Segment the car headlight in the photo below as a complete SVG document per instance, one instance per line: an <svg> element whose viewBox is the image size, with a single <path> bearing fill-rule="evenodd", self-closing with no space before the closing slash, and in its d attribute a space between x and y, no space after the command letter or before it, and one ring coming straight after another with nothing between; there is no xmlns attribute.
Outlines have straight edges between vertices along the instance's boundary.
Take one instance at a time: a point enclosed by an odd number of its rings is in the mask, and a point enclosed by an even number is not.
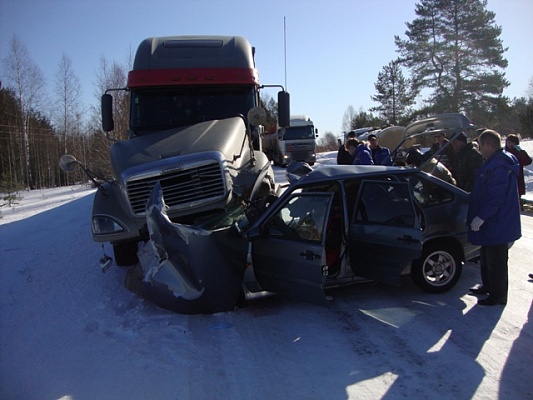
<svg viewBox="0 0 533 400"><path fill-rule="evenodd" d="M126 231L119 223L111 218L102 216L97 216L92 218L92 228L93 234L98 235L102 235L113 234L118 233Z"/></svg>

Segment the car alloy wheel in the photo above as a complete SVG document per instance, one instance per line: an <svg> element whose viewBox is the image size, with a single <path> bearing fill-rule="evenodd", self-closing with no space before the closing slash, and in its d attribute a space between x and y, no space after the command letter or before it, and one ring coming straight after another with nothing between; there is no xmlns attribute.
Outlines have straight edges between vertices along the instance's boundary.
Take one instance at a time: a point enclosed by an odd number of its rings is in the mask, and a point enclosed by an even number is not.
<svg viewBox="0 0 533 400"><path fill-rule="evenodd" d="M411 276L416 285L425 291L431 293L440 293L450 290L458 281L462 273L462 260L455 248L447 244L431 245L424 248L421 258L413 262Z"/></svg>

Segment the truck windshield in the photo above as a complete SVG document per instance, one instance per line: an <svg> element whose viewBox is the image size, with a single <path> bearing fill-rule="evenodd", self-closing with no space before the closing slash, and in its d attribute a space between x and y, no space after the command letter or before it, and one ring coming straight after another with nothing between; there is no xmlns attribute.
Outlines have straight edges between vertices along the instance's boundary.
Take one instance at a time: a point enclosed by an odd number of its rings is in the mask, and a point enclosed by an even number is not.
<svg viewBox="0 0 533 400"><path fill-rule="evenodd" d="M290 127L286 128L283 136L284 140L308 139L311 139L315 137L314 131L314 127L311 125L307 126L298 126Z"/></svg>
<svg viewBox="0 0 533 400"><path fill-rule="evenodd" d="M249 109L254 106L255 100L253 87L245 86L218 87L200 86L191 87L180 86L176 87L137 89L132 91L131 106L131 129L139 133L144 133L184 126L206 121L231 117L241 115L246 116Z"/></svg>

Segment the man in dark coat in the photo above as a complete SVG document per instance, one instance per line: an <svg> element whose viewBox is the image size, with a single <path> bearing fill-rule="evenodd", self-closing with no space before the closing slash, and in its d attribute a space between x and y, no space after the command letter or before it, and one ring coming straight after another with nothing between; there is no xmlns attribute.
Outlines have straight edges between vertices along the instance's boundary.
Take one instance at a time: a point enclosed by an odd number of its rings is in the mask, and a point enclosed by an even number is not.
<svg viewBox="0 0 533 400"><path fill-rule="evenodd" d="M449 142L444 133L436 133L435 136L435 140L430 149L430 154L436 157L437 160L450 170L451 170L452 166L451 165L453 160L454 154L454 150L452 146ZM434 155L441 149L447 146L438 156Z"/></svg>
<svg viewBox="0 0 533 400"><path fill-rule="evenodd" d="M457 183L458 187L468 192L471 192L473 186L476 172L483 163L483 158L477 149L475 149L472 143L468 143L466 135L462 133L453 140L451 144L453 146L455 153L452 162L452 168L450 169Z"/></svg>
<svg viewBox="0 0 533 400"><path fill-rule="evenodd" d="M531 158L526 151L521 148L519 144L519 137L513 134L509 134L506 139L505 151L509 152L514 155L517 159L520 166L520 172L518 180L518 188L520 196L522 196L526 194L525 187L524 172L523 170L524 166L529 166L532 162Z"/></svg>
<svg viewBox="0 0 533 400"><path fill-rule="evenodd" d="M337 156L337 164L340 165L352 165L353 160L353 156L349 153L345 146L345 143L344 143L340 145ZM356 136L355 132L351 130L346 136L346 142L351 139L354 139Z"/></svg>
<svg viewBox="0 0 533 400"><path fill-rule="evenodd" d="M501 136L493 130L485 130L479 137L480 152L485 160L482 166L478 169L473 188L471 192L467 222L469 226L468 239L472 244L481 246L480 258L482 285L470 291L476 294L488 294L487 298L478 300L478 304L486 306L507 304L508 284L508 245L521 237L520 207L517 180L519 173L519 163L513 155L504 151L501 146Z"/></svg>

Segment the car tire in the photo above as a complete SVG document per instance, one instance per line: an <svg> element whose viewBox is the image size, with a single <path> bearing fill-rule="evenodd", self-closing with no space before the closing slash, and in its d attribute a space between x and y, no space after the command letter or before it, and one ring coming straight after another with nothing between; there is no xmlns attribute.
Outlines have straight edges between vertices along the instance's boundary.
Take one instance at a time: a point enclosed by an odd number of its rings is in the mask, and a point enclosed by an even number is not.
<svg viewBox="0 0 533 400"><path fill-rule="evenodd" d="M136 264L138 261L138 257L137 253L138 249L138 242L124 242L122 243L117 243L113 244L113 250L114 254L115 262L117 266L130 266Z"/></svg>
<svg viewBox="0 0 533 400"><path fill-rule="evenodd" d="M429 293L441 293L450 290L458 281L462 273L462 260L458 251L452 246L448 244L436 245L435 244L424 247L421 258L412 262L411 277L415 284L423 290Z"/></svg>

